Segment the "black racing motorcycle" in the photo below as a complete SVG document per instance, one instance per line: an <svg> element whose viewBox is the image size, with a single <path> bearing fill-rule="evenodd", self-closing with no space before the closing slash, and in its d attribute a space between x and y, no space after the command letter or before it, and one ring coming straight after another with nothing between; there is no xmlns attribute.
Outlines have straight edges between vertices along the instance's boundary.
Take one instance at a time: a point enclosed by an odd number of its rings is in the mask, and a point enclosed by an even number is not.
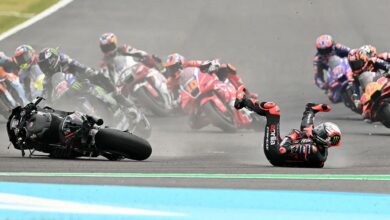
<svg viewBox="0 0 390 220"><path fill-rule="evenodd" d="M10 141L14 147L22 152L22 156L25 156L25 150L30 151L30 158L35 151L48 153L51 158L57 158L98 157L100 154L110 160L119 160L125 158L142 161L148 158L152 154L152 149L148 141L133 134L115 129L101 127L104 120L78 112L67 112L53 109L49 107L42 108L37 105L44 99L39 97L24 107L17 107L13 109L7 123L7 131Z"/></svg>

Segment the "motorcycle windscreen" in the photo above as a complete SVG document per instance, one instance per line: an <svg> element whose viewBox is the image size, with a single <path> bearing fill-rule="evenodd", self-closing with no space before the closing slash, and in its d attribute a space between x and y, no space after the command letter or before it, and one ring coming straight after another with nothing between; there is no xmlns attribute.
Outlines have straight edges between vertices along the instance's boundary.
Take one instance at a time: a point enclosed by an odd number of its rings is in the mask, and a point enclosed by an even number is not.
<svg viewBox="0 0 390 220"><path fill-rule="evenodd" d="M185 68L182 73L180 79L180 89L184 92L190 96L195 99L196 98L200 95L200 89L198 76L199 70L198 68Z"/></svg>

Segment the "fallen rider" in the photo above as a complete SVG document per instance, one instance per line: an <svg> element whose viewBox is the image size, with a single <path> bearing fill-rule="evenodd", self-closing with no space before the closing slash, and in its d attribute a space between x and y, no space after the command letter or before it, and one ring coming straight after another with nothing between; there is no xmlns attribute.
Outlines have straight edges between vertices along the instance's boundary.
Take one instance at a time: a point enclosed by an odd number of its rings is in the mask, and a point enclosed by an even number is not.
<svg viewBox="0 0 390 220"><path fill-rule="evenodd" d="M335 124L331 122L326 122L314 127L314 118L316 113L321 112L329 112L331 109L329 105L321 104L308 103L303 114L300 130L294 129L282 140L280 136L280 111L278 106L272 102L260 102L255 99L246 97L245 92L245 87L241 86L237 92L235 103L235 109L246 108L262 116L266 117L267 121L265 129L264 144L264 151L267 158L273 166L313 167L322 168L327 158L328 152L328 148L335 146L340 146L341 142L341 133L339 127Z"/></svg>

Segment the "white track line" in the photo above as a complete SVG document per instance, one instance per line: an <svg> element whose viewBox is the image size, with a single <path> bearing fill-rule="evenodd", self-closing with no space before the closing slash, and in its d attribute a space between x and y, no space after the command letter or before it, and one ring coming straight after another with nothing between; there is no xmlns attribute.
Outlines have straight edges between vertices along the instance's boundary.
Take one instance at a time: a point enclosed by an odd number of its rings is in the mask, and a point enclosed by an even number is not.
<svg viewBox="0 0 390 220"><path fill-rule="evenodd" d="M8 37L25 28L48 16L55 12L61 8L72 2L74 0L60 0L59 2L53 5L47 9L37 15L26 21L1 34L0 37L0 41L1 41Z"/></svg>
<svg viewBox="0 0 390 220"><path fill-rule="evenodd" d="M66 201L21 195L12 194L4 193L0 193L0 214L1 217L6 217L8 212L14 211L18 211L45 212L53 212L57 213L78 214L108 215L120 215L143 216L161 216L175 217L184 216L185 214L181 213L161 211L150 210L146 209L140 209L124 207L119 207L106 205L94 204L83 203L70 201ZM6 213L1 213L4 211Z"/></svg>

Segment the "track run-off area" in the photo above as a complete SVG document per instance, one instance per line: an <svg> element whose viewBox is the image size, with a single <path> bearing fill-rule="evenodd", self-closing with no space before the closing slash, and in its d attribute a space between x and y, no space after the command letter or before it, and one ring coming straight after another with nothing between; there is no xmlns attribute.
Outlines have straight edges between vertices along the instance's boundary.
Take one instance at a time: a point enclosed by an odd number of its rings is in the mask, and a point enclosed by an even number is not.
<svg viewBox="0 0 390 220"><path fill-rule="evenodd" d="M260 216L266 219L306 218L327 219L343 219L347 217L358 219L389 219L390 161L390 131L379 124L370 124L362 121L361 117L340 105L334 105L331 113L319 113L316 122L331 121L339 125L343 134L341 147L331 149L324 169L280 168L271 166L264 156L262 146L263 132L243 131L232 134L225 134L210 126L198 131L189 130L186 116L161 118L151 117L153 132L150 142L153 148L153 155L146 162L123 161L113 162L100 158L94 159L84 158L73 160L52 160L43 155L22 158L20 152L12 148L7 149L8 141L3 121L0 136L0 218L70 218L87 219L132 217L139 219L159 218L166 219L256 219ZM75 0L57 11L0 41L0 49L11 55L19 44L29 43L38 51L45 47L56 47L81 62L97 68L102 55L98 45L98 37L105 32L115 32L121 43L126 43L161 57L177 52L189 59L210 59L215 57L234 64L249 89L259 94L259 100L275 101L281 108L281 131L282 135L299 126L305 102L329 103L325 94L313 85L312 60L315 50L315 38L324 33L332 34L337 41L353 48L369 43L375 45L379 51L390 51L388 43L389 35L387 15L390 1L313 1L307 0L285 1L280 0L268 1L199 0L129 1ZM360 12L368 11L376 16L360 16Z"/></svg>

